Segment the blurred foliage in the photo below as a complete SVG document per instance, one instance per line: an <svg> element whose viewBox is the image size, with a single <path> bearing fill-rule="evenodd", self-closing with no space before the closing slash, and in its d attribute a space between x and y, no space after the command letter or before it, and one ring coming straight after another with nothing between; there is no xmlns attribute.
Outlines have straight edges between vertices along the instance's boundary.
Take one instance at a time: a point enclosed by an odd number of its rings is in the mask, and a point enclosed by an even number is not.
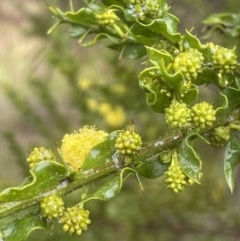
<svg viewBox="0 0 240 241"><path fill-rule="evenodd" d="M44 6L35 14L29 13L27 8L20 4L16 4L27 18L32 27L25 32L27 38L33 36L41 40L42 48L33 59L26 79L21 80L26 91L22 92L11 82L0 81L5 94L21 115L17 123L21 129L22 124L30 126L37 138L24 145L21 140L17 140L11 130L1 128L2 140L7 143L11 154L15 161L14 168L20 170L18 174L22 178L26 173L26 146L30 151L33 146L43 146L55 149L63 135L86 124L94 125L109 132L117 128L121 129L134 124L144 138L153 139L167 134L162 119L148 108L143 94L138 85L137 73L141 71L139 62L123 59L119 60L117 54L110 50L106 50L100 45L90 49L79 48L68 36L63 36L59 30L49 36L45 35L52 22L50 14ZM82 238L86 240L96 240L100 241L121 240L192 241L235 241L239 240L240 217L237 199L240 193L237 186L234 195L230 196L221 172L223 163L217 165L219 153L215 153L213 149L198 143L199 152L209 162L203 163L206 170L212 169L203 176L201 186L194 186L176 196L166 191L160 179L148 185L149 180L142 179L145 189L144 193L138 188L137 182L129 180L123 189L122 194L107 203L94 201L88 204L93 222ZM229 31L239 31L239 24L231 20L234 15L229 15L229 21L224 20L222 15L217 15L218 22L212 20L213 16L204 22L209 25L214 23L214 27L203 29L208 35L208 42L217 38L211 34L216 30L221 32L217 37L225 46L234 44L239 46L239 37L229 38ZM66 233L56 231L59 227L55 224L53 235L51 229L47 232L36 231L29 236L27 240L39 239L41 234L41 241L49 240L79 240L79 237L69 237ZM203 1L197 8L195 2L183 1L183 3L175 3L172 8L176 15L183 13L184 7L194 10L193 16L200 20L208 3ZM49 3L68 8L68 3L56 0ZM78 191L68 197L73 202L78 199ZM233 7L233 0L228 3Z"/></svg>

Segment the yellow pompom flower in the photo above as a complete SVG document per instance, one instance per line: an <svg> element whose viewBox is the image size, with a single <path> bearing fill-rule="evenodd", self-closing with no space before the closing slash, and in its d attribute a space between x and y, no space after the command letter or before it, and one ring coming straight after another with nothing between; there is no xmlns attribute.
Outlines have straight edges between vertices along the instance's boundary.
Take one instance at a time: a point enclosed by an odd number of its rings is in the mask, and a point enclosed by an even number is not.
<svg viewBox="0 0 240 241"><path fill-rule="evenodd" d="M63 158L66 163L69 164L70 168L74 171L76 171L80 169L86 157L92 148L96 145L104 141L105 139L108 134L105 132L101 130L96 130L95 126L83 126L85 127L79 129L79 131L76 131L71 134L67 134L63 137L62 141L62 145L60 150Z"/></svg>

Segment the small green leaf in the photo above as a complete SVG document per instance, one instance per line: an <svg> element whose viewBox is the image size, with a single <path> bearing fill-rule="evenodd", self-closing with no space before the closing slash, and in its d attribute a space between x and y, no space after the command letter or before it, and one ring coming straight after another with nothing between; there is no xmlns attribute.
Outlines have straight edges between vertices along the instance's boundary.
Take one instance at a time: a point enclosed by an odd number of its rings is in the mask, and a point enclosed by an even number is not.
<svg viewBox="0 0 240 241"><path fill-rule="evenodd" d="M198 98L199 90L197 86L193 85L191 85L191 87L185 90L184 91L184 96L182 98L183 102L187 104L189 104Z"/></svg>
<svg viewBox="0 0 240 241"><path fill-rule="evenodd" d="M50 161L42 161L35 166L30 172L31 174L31 178L27 178L21 186L17 187L13 187L5 189L0 195L0 206L5 203L10 202L14 202L33 198L34 197L58 184L67 176L67 172L66 167L56 162Z"/></svg>
<svg viewBox="0 0 240 241"><path fill-rule="evenodd" d="M25 216L19 218L7 224L2 227L0 227L0 231L3 235L3 236L6 240L7 241L24 241L31 232L37 229L44 229L48 226L47 225L46 219L42 218L39 209L38 211L34 211L25 215Z"/></svg>
<svg viewBox="0 0 240 241"><path fill-rule="evenodd" d="M175 92L181 94L183 89L184 83L185 82L184 78L182 74L178 72L173 74L169 73L167 69L166 68L166 64L164 60L165 59L161 59L159 67L162 75L164 77L166 84L167 85L171 87Z"/></svg>
<svg viewBox="0 0 240 241"><path fill-rule="evenodd" d="M93 147L85 159L81 168L84 170L96 170L99 168L103 168L110 165L114 163L117 167L121 167L123 165L123 161L116 149L114 148L116 137L117 139L118 135L121 131L116 131L111 133L107 136L106 140L99 144L94 147Z"/></svg>
<svg viewBox="0 0 240 241"><path fill-rule="evenodd" d="M234 178L234 169L236 165L240 162L240 141L234 133L233 130L230 135L230 138L228 143L226 147L224 159L224 170L226 181L231 191L232 193L234 188L235 183Z"/></svg>
<svg viewBox="0 0 240 241"><path fill-rule="evenodd" d="M136 170L138 174L145 177L149 179L154 179L159 177L163 175L165 171L167 171L168 168L170 164L161 162L160 159L159 154L157 154L147 159L146 158L145 162L137 167Z"/></svg>
<svg viewBox="0 0 240 241"><path fill-rule="evenodd" d="M199 183L200 174L201 166L201 161L198 155L193 148L189 143L191 138L193 135L197 135L200 136L196 133L192 133L188 135L182 142L179 149L179 155L178 153L180 164L181 162L182 169L183 171L186 175L197 183Z"/></svg>
<svg viewBox="0 0 240 241"><path fill-rule="evenodd" d="M167 65L172 62L172 56L170 55L166 52L160 51L153 48L149 47L146 46L147 54L149 59L155 66L159 66L160 64L161 59L164 59L166 65Z"/></svg>
<svg viewBox="0 0 240 241"><path fill-rule="evenodd" d="M139 79L139 83L140 87L146 94L146 101L150 108L155 112L159 113L163 113L166 107L167 108L171 102L171 98L167 95L169 94L165 82L165 80L160 76L158 67L152 67L147 69L146 69L140 73Z"/></svg>

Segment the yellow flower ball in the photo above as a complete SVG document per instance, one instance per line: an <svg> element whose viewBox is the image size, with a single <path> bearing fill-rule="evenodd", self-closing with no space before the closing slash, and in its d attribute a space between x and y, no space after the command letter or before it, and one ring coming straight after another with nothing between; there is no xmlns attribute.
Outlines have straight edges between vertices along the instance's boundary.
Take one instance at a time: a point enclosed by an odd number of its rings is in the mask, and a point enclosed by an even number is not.
<svg viewBox="0 0 240 241"><path fill-rule="evenodd" d="M80 169L86 157L92 148L96 145L104 141L106 137L108 134L100 129L98 132L94 126L83 126L85 127L79 129L79 131L75 131L71 134L67 134L62 138L61 154L65 162L69 164L70 168L74 171L76 171Z"/></svg>

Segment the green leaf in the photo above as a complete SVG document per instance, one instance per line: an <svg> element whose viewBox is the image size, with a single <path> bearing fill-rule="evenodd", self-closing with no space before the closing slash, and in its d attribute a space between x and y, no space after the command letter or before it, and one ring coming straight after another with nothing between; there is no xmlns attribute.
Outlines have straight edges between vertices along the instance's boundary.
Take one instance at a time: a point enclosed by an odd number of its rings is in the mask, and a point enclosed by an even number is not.
<svg viewBox="0 0 240 241"><path fill-rule="evenodd" d="M115 141L121 131L116 131L111 133L107 136L106 140L92 148L91 150L85 159L81 168L84 170L96 170L100 168L104 168L105 167L113 164L114 163L117 167L121 167L123 164L122 156L120 156L120 155L114 147L115 143Z"/></svg>
<svg viewBox="0 0 240 241"><path fill-rule="evenodd" d="M229 88L225 88L222 92L222 95L221 94L220 96L220 100L217 102L223 103L220 105L224 107L220 108L219 107L219 112L218 110L217 115L218 118L222 118L232 112L236 107L240 105L240 90L238 89L233 88L231 87L227 87ZM223 99L222 96L223 95L225 98ZM222 102L222 98L223 100Z"/></svg>
<svg viewBox="0 0 240 241"><path fill-rule="evenodd" d="M31 232L37 229L44 229L48 226L47 225L46 219L42 218L39 209L38 211L34 211L5 225L2 227L0 227L0 231L3 235L3 236L6 240L7 241L24 241Z"/></svg>
<svg viewBox="0 0 240 241"><path fill-rule="evenodd" d="M113 198L114 197L120 192L123 184L123 182L126 178L128 176L131 174L132 174L133 170L127 166L120 171L119 172L114 174L107 178L107 180L99 187L94 190L96 191L94 191L81 201L82 203L87 202L87 201L96 199L99 200L106 201Z"/></svg>
<svg viewBox="0 0 240 241"><path fill-rule="evenodd" d="M168 14L165 14L164 19L156 19L151 22L152 23L147 24L137 21L140 25L153 31L154 32L163 36L169 40L173 42L180 42L181 38L181 36L178 32L177 34L176 31L178 23L178 19L174 16L170 14L166 13Z"/></svg>
<svg viewBox="0 0 240 241"><path fill-rule="evenodd" d="M202 22L205 24L211 26L211 30L209 35L208 33L205 37L209 37L213 31L218 32L222 32L229 36L236 38L236 37L240 36L240 14L228 13L221 13L219 14L214 14L210 15L207 19Z"/></svg>
<svg viewBox="0 0 240 241"><path fill-rule="evenodd" d="M193 36L190 32L186 31L186 34L183 39L183 45L185 49L192 48L196 49L200 52L206 56L210 56L211 54L211 53L210 49L208 45L205 45L201 44L200 40L195 36Z"/></svg>
<svg viewBox="0 0 240 241"><path fill-rule="evenodd" d="M108 48L115 50L121 53L119 58L123 57L127 57L131 59L137 59L142 57L146 55L146 51L145 47L141 44L132 43L128 42L130 43L117 44L113 44L108 46Z"/></svg>
<svg viewBox="0 0 240 241"><path fill-rule="evenodd" d="M199 90L197 86L193 85L190 85L192 86L188 89L184 90L184 96L182 98L183 102L187 104L189 104L195 100L198 99Z"/></svg>
<svg viewBox="0 0 240 241"><path fill-rule="evenodd" d="M193 83L197 85L208 84L212 83L217 86L220 87L219 83L219 79L217 73L211 68L206 67L202 68L200 73L198 73L197 78L193 80Z"/></svg>
<svg viewBox="0 0 240 241"><path fill-rule="evenodd" d="M161 51L154 49L156 48L147 47L146 45L147 54L149 59L155 66L159 66L160 64L161 59L164 59L166 65L167 65L172 62L172 56L170 55L166 52Z"/></svg>
<svg viewBox="0 0 240 241"><path fill-rule="evenodd" d="M56 162L50 161L43 161L39 163L30 171L31 177L26 179L23 184L18 187L13 187L5 189L0 195L0 208L5 203L10 202L14 202L33 198L34 197L60 183L68 174L66 168L62 165Z"/></svg>
<svg viewBox="0 0 240 241"><path fill-rule="evenodd" d="M119 174L114 174L110 177L99 187L92 193L82 200L81 202L86 202L90 200L96 199L99 200L106 201L113 198L114 197L119 193L122 187L122 181L123 183L122 176L121 172L117 173Z"/></svg>
<svg viewBox="0 0 240 241"><path fill-rule="evenodd" d="M150 108L154 111L158 113L163 113L166 107L167 108L168 107L171 101L171 100L167 94L169 93L165 84L165 80L160 76L158 67L152 67L147 69L146 69L140 73L139 79L139 83L140 87L146 94L146 101ZM160 90L165 90L166 92L162 91Z"/></svg>
<svg viewBox="0 0 240 241"><path fill-rule="evenodd" d="M156 154L150 158L146 159L144 163L137 167L136 170L138 174L145 177L149 179L154 179L159 177L163 175L165 171L167 171L168 168L170 164L161 162L160 159L159 154Z"/></svg>
<svg viewBox="0 0 240 241"><path fill-rule="evenodd" d="M224 159L224 170L226 181L231 191L232 193L234 188L235 183L234 178L234 169L236 165L240 162L240 141L234 133L233 130L230 135L230 139L226 147Z"/></svg>
<svg viewBox="0 0 240 241"><path fill-rule="evenodd" d="M195 133L192 133L188 135L182 142L179 149L179 155L178 153L180 164L181 162L182 169L183 171L186 175L197 183L199 183L200 174L201 166L201 161L198 155L190 144L190 140L193 135L199 135Z"/></svg>
<svg viewBox="0 0 240 241"><path fill-rule="evenodd" d="M161 59L159 67L162 75L164 77L166 84L167 85L171 87L175 92L181 94L183 89L184 83L185 82L184 78L182 74L178 72L174 74L169 73L165 66L166 66L164 59Z"/></svg>

